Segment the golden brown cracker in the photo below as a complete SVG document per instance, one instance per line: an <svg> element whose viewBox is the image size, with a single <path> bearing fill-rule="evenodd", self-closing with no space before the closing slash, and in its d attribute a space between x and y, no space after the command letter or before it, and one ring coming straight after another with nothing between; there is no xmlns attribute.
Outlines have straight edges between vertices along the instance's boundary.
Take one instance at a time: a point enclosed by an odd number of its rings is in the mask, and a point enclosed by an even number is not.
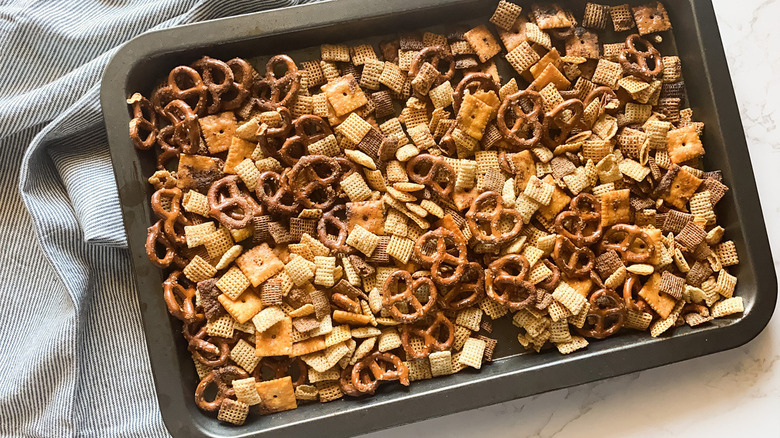
<svg viewBox="0 0 780 438"><path fill-rule="evenodd" d="M334 111L337 117L341 117L367 104L368 100L358 83L352 74L348 74L335 81L324 85L322 89Z"/></svg>
<svg viewBox="0 0 780 438"><path fill-rule="evenodd" d="M256 383L257 391L262 401L259 405L261 414L269 414L298 408L297 407L297 401L295 396L295 392L290 375L282 378Z"/></svg>
<svg viewBox="0 0 780 438"><path fill-rule="evenodd" d="M246 251L236 259L235 263L249 280L253 287L257 287L265 281L278 273L284 268L284 264L269 247L267 243L263 243Z"/></svg>
<svg viewBox="0 0 780 438"><path fill-rule="evenodd" d="M198 119L203 137L210 153L214 154L226 151L230 148L231 144L237 125L235 114L231 111L227 111L222 113L202 117Z"/></svg>
<svg viewBox="0 0 780 438"><path fill-rule="evenodd" d="M283 356L290 355L294 352L292 338L292 319L286 315L283 319L264 331L255 333L256 339L256 355L261 357L272 356Z"/></svg>

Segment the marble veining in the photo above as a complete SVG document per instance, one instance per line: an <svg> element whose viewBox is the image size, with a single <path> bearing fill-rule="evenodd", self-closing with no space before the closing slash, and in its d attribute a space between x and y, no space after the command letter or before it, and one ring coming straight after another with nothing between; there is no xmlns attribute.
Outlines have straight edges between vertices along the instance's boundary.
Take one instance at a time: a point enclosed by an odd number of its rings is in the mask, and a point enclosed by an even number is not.
<svg viewBox="0 0 780 438"><path fill-rule="evenodd" d="M774 317L767 328L752 342L736 349L667 366L517 400L368 434L364 438L388 438L401 436L450 437L454 436L527 437L553 438L586 437L612 438L674 436L696 437L745 436L780 437L780 417L777 410L780 405L780 310L775 308ZM713 0L748 143L777 270L780 239L780 218L780 195L777 190L780 165L780 133L777 128L780 117L780 87L777 83L780 67L780 33L777 19L780 15L780 0Z"/></svg>

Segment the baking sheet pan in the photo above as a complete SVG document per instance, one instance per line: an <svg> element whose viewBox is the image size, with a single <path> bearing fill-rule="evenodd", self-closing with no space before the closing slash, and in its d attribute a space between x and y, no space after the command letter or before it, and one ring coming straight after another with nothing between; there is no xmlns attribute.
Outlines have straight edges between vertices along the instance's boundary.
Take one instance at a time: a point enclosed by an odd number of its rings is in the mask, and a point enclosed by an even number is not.
<svg viewBox="0 0 780 438"><path fill-rule="evenodd" d="M553 350L539 355L523 353L516 339L517 331L507 317L496 324L494 335L500 339L495 356L501 358L477 371L469 369L452 376L415 382L409 388L385 384L374 397L304 405L298 409L267 416L250 416L244 426L237 427L219 422L196 407L193 398L198 379L181 332L181 323L168 315L162 293L163 271L149 263L144 248L146 229L154 218L149 203L152 189L145 180L156 170L153 153L135 151L126 132L130 116L124 100L136 91L148 96L153 87L175 65L188 64L204 55L225 59L237 56L249 59L261 71L267 57L285 52L298 62L319 57L319 43L375 42L402 31L423 29L440 32L457 23L474 24L486 23L498 1L466 0L338 0L211 21L143 34L123 46L109 63L102 80L101 99L147 341L161 412L166 426L174 436L340 436L348 436L645 369L736 347L755 337L769 321L775 305L777 285L751 164L712 6L708 0L665 1L674 26L658 47L665 56L676 52L682 60L689 102L696 119L705 122L706 169L723 169L724 181L731 189L717 207L719 221L727 230L726 238L736 241L741 263L733 272L739 279L736 294L744 298L744 315L721 319L692 330L687 327L675 329L673 335L654 339L643 333L630 332L604 341L592 342L587 349L564 357ZM586 2L571 0L556 2L580 15ZM604 37L601 42L619 42L629 33ZM504 82L511 71L501 69ZM601 1L614 5L624 1ZM531 2L518 2L527 9Z"/></svg>

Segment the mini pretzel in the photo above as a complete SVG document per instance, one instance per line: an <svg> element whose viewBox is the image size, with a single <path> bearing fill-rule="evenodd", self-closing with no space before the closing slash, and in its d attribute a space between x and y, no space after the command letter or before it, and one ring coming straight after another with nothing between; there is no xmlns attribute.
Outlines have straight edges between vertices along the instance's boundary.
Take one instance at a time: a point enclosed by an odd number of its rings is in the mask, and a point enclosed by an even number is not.
<svg viewBox="0 0 780 438"><path fill-rule="evenodd" d="M561 103L545 115L542 130L542 143L549 148L552 149L564 143L575 129L581 127L583 123L584 105L579 99L571 99Z"/></svg>
<svg viewBox="0 0 780 438"><path fill-rule="evenodd" d="M427 154L423 154L416 156L408 161L406 169L410 179L416 183L425 185L429 187L442 197L446 198L450 196L454 189L456 175L453 169L443 158ZM442 187L441 178L446 177L446 185Z"/></svg>
<svg viewBox="0 0 780 438"><path fill-rule="evenodd" d="M543 262L547 268L551 270L552 274L546 279L541 282L537 283L536 287L551 293L553 292L560 282L560 270L554 263L547 259L544 259Z"/></svg>
<svg viewBox="0 0 780 438"><path fill-rule="evenodd" d="M150 261L156 266L162 268L167 268L173 264L182 268L187 264L177 253L175 243L171 242L165 234L163 230L163 220L158 220L155 224L148 228L148 233L145 247L146 253ZM165 250L165 255L161 257L157 255L157 246L159 243Z"/></svg>
<svg viewBox="0 0 780 438"><path fill-rule="evenodd" d="M416 55L410 67L409 74L410 79L417 76L422 65L427 62L434 66L439 72L438 78L434 81L433 87L439 85L453 78L455 71L455 64L454 57L441 46L431 46L423 49ZM444 74L442 69L446 69ZM442 67L441 63L445 63Z"/></svg>
<svg viewBox="0 0 780 438"><path fill-rule="evenodd" d="M648 41L644 39L638 34L632 34L627 38L626 43L627 48L621 51L619 57L621 66L626 73L632 75L637 76L645 80L650 81L663 72L664 68L663 58L658 50Z"/></svg>
<svg viewBox="0 0 780 438"><path fill-rule="evenodd" d="M301 157L308 154L308 146L332 134L332 131L326 121L319 116L311 115L304 115L297 118L292 124L297 134L286 139L278 153L280 161L289 166L295 165Z"/></svg>
<svg viewBox="0 0 780 438"><path fill-rule="evenodd" d="M485 286L488 297L512 310L518 310L534 305L536 298L536 291L533 284L525 280L530 268L528 260L522 255L516 254L510 254L493 261L489 266L485 281Z"/></svg>
<svg viewBox="0 0 780 438"><path fill-rule="evenodd" d="M331 207L336 202L336 192L333 186L342 175L340 162L335 159L324 155L309 155L300 159L290 171L288 175L288 182L298 201L305 208L309 208L325 210Z"/></svg>
<svg viewBox="0 0 780 438"><path fill-rule="evenodd" d="M346 205L342 204L338 204L331 209L323 214L318 223L317 230L319 240L328 248L337 253L346 254L350 254L356 251L354 248L346 244L346 242L349 232L346 220ZM335 228L338 233L335 239L332 238L333 235L329 232L329 228Z"/></svg>
<svg viewBox="0 0 780 438"><path fill-rule="evenodd" d="M407 361L421 359L429 356L431 352L449 350L454 342L454 334L455 328L453 323L445 316L443 312L436 312L435 316L431 324L424 328L417 327L413 325L405 324L401 326L401 340L406 356ZM410 334L423 338L423 346L422 350L418 352L413 349L410 343ZM447 335L444 341L440 341L442 329L446 329Z"/></svg>
<svg viewBox="0 0 780 438"><path fill-rule="evenodd" d="M609 289L601 289L592 293L589 299L590 305L583 328L577 328L578 333L584 337L599 339L603 339L615 334L622 328L626 317L626 309L623 300L613 291Z"/></svg>
<svg viewBox="0 0 780 438"><path fill-rule="evenodd" d="M197 114L191 108L187 103L182 100L173 100L165 106L164 111L165 115L173 126L173 133L172 140L179 146L184 153L193 154L197 153L200 146L201 139L200 134L200 127Z"/></svg>
<svg viewBox="0 0 780 438"><path fill-rule="evenodd" d="M341 370L339 381L340 387L343 393L350 396L355 397L359 397L368 394L360 392L356 389L352 383L352 372L355 366L348 366ZM359 377L364 383L368 385L370 381L370 377L367 372Z"/></svg>
<svg viewBox="0 0 780 438"><path fill-rule="evenodd" d="M217 59L206 56L198 60L191 65L200 75L204 84L208 91L210 97L206 112L209 114L214 114L220 111L222 106L221 95L228 93L233 85L233 73L230 67L225 63Z"/></svg>
<svg viewBox="0 0 780 438"><path fill-rule="evenodd" d="M642 285L638 276L634 274L629 273L623 286L623 297L627 310L631 310L643 312L649 310L649 307L645 301L637 297L642 288Z"/></svg>
<svg viewBox="0 0 780 438"><path fill-rule="evenodd" d="M639 263L644 263L651 259L655 256L655 246L649 235L638 226L634 225L620 224L616 224L606 231L600 244L600 250L604 252L612 249L618 252L624 262Z"/></svg>
<svg viewBox="0 0 780 438"><path fill-rule="evenodd" d="M195 401L198 407L204 411L213 412L218 411L221 405L224 400L235 396L235 391L230 385L232 381L249 377L245 371L236 366L225 366L214 370L203 378L198 385L195 392ZM205 396L208 387L213 384L217 384L217 393L213 401L206 401Z"/></svg>
<svg viewBox="0 0 780 438"><path fill-rule="evenodd" d="M381 381L388 381L399 380L402 385L409 386L409 369L398 357L390 353L374 352L353 366L352 375L352 386L358 391L364 394L373 394L378 387ZM371 376L361 375L364 370L370 373ZM390 366L394 367L391 371Z"/></svg>
<svg viewBox="0 0 780 438"><path fill-rule="evenodd" d="M192 287L186 288L180 284L181 271L176 270L172 272L163 284L164 288L164 298L170 314L181 321L190 322L199 321L204 319L203 313L197 313L194 302L195 294L195 288Z"/></svg>
<svg viewBox="0 0 780 438"><path fill-rule="evenodd" d="M452 232L443 227L427 232L416 241L414 249L415 254L420 260L431 272L431 278L436 284L446 286L455 284L461 281L468 263L466 242L461 235ZM435 242L435 253L430 255L425 252L433 242ZM449 250L457 251L457 256L451 254Z"/></svg>
<svg viewBox="0 0 780 438"><path fill-rule="evenodd" d="M601 237L602 233L601 218L600 211L601 207L600 203L594 195L583 193L573 199L570 204L570 210L560 213L557 217L555 222L556 232L572 241L576 246L580 247L590 245L596 243Z"/></svg>
<svg viewBox="0 0 780 438"><path fill-rule="evenodd" d="M397 270L390 275L385 281L382 288L382 304L384 308L388 310L393 318L397 321L404 323L411 323L419 320L430 312L436 302L437 296L436 286L430 278L423 277L413 280L411 275L408 271L402 270ZM427 302L423 305L417 296L417 291L424 286L427 286L429 295ZM399 303L403 303L412 307L413 313L403 313L395 306ZM394 293L401 281L403 281L405 288L401 293Z"/></svg>
<svg viewBox="0 0 780 438"><path fill-rule="evenodd" d="M519 234L523 226L523 221L522 214L516 210L504 207L501 194L494 192L484 192L475 199L466 215L466 219L470 230L472 234L478 241L488 244L501 245L511 241ZM506 231L502 230L502 224L509 218L513 223L512 229ZM483 209L493 207L488 212Z"/></svg>
<svg viewBox="0 0 780 438"><path fill-rule="evenodd" d="M186 66L178 66L171 70L168 76L166 85L156 90L152 95L151 101L153 106L158 113L163 114L167 112L164 108L170 102L174 100L183 100L197 115L205 115L208 103L208 88L204 83L199 73L193 68Z"/></svg>
<svg viewBox="0 0 780 438"><path fill-rule="evenodd" d="M256 73L250 64L246 61L240 58L234 58L226 62L233 74L233 82L229 91L221 96L222 100L222 110L235 110L241 107L241 106L250 94L254 81L254 77Z"/></svg>
<svg viewBox="0 0 780 438"><path fill-rule="evenodd" d="M618 101L618 98L614 90L606 86L602 86L595 89L587 95L586 99L583 102L584 107L587 108L594 100L599 100L599 104L600 108L598 116L600 116L603 111L608 105L611 101Z"/></svg>
<svg viewBox="0 0 780 438"><path fill-rule="evenodd" d="M180 189L174 187L169 189L163 188L153 193L151 199L151 205L154 212L158 218L163 221L163 229L168 239L172 242L178 245L182 245L186 244L186 238L183 229L176 230L177 224L181 227L191 225L190 221L182 214L181 207L181 202L183 195ZM162 205L162 197L171 197L169 210L165 210Z"/></svg>
<svg viewBox="0 0 780 438"><path fill-rule="evenodd" d="M259 175L255 190L256 194L270 214L289 216L296 215L301 208L299 203L282 176L275 172L271 171L267 171Z"/></svg>
<svg viewBox="0 0 780 438"><path fill-rule="evenodd" d="M238 187L239 177L235 175L231 175L214 182L210 187L207 195L210 209L209 214L216 219L222 224L229 228L236 229L245 228L253 220L255 211L252 208L245 195ZM229 196L225 196L222 191L227 188Z"/></svg>
<svg viewBox="0 0 780 438"><path fill-rule="evenodd" d="M440 295L440 303L443 308L450 310L459 310L473 305L480 301L485 294L484 279L485 277L483 268L479 263L471 262L467 266L462 280L456 284L445 294ZM469 277L477 277L472 280L466 279Z"/></svg>
<svg viewBox="0 0 780 438"><path fill-rule="evenodd" d="M207 329L205 324L201 325L196 332L192 334L194 324L190 323L185 323L182 330L182 334L187 341L189 350L197 361L209 367L216 367L224 365L227 361L230 351L230 347L225 339L211 337L206 341ZM214 359L210 359L203 354L214 356Z"/></svg>
<svg viewBox="0 0 780 438"><path fill-rule="evenodd" d="M453 107L455 114L457 114L463 99L467 91L472 95L480 90L485 92L494 91L497 97L499 94L499 87L498 85L490 74L476 72L465 75L459 83L453 93Z"/></svg>
<svg viewBox="0 0 780 438"><path fill-rule="evenodd" d="M537 145L542 137L543 126L540 119L543 115L542 110L542 98L538 92L531 90L523 90L505 98L497 114L497 127L506 140L510 142L516 149L528 149ZM526 110L523 106L523 101L532 103L532 109Z"/></svg>
<svg viewBox="0 0 780 438"><path fill-rule="evenodd" d="M157 137L156 114L152 105L149 100L139 94L133 95L131 106L132 106L133 116L129 124L129 133L132 141L135 147L140 150L147 150L154 146Z"/></svg>
<svg viewBox="0 0 780 438"><path fill-rule="evenodd" d="M580 278L588 277L595 264L595 256L592 250L587 247L578 247L570 240L563 236L559 236L556 241L554 249L553 258L556 264L563 272L571 277Z"/></svg>
<svg viewBox="0 0 780 438"><path fill-rule="evenodd" d="M301 84L301 76L295 63L288 55L277 55L269 59L266 66L266 80L271 81L270 89L270 101L281 106L288 106L297 95ZM274 72L276 66L282 64L286 67L285 74L279 79Z"/></svg>
<svg viewBox="0 0 780 438"><path fill-rule="evenodd" d="M182 147L174 142L174 127L170 125L160 129L157 135L157 142L161 151L157 157L157 170L165 170L170 160L178 159L182 151Z"/></svg>

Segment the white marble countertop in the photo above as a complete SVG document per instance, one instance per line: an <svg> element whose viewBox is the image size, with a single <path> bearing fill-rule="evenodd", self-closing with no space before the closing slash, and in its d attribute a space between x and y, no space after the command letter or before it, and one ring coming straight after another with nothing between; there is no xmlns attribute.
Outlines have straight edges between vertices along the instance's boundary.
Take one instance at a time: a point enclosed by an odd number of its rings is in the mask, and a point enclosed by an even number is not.
<svg viewBox="0 0 780 438"><path fill-rule="evenodd" d="M780 437L780 312L777 308L769 326L755 339L746 345L732 350L663 367L416 423L366 435L366 438L388 438L400 436L445 437L457 436L489 437L553 437L557 438L595 436L607 438L674 436L698 437L743 436L747 434L763 437ZM780 32L777 19L780 15L780 0L713 0L747 138L777 270L780 251L780 229L771 225L780 223L780 197L777 190L780 161L780 131L776 128L780 113L780 87L776 84L780 71Z"/></svg>

